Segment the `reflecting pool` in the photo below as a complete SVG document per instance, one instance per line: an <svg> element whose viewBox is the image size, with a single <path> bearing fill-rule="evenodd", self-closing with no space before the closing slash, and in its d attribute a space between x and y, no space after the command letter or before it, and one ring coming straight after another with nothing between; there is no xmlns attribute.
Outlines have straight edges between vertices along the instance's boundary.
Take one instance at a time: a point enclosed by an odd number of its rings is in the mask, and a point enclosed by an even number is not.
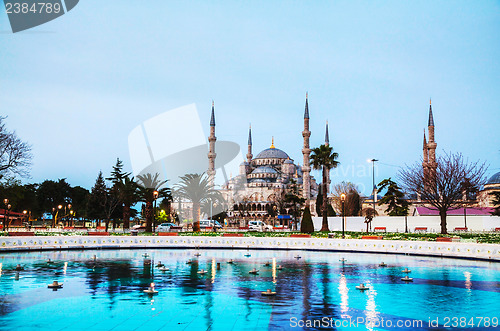
<svg viewBox="0 0 500 331"><path fill-rule="evenodd" d="M252 250L162 250L139 249L135 250L113 250L7 253L0 256L0 330L210 330L298 330L303 329L434 330L460 327L481 330L498 326L500 315L500 264L477 261L359 253ZM64 284L58 291L46 287L55 280ZM159 293L153 296L143 292L152 284ZM261 294L268 289L277 293L268 297ZM355 287L364 284L369 289L362 291ZM413 281L401 281L407 274ZM402 273L403 268L411 269L411 273ZM257 274L248 273L254 268L258 270ZM16 271L17 264L25 270ZM383 260L388 266L379 266Z"/></svg>

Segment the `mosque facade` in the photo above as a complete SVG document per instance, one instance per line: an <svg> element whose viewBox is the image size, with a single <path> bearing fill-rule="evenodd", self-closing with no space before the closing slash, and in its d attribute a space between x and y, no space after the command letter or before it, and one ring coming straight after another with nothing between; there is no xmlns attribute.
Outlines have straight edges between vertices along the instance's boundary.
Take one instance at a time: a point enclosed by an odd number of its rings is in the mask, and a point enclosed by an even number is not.
<svg viewBox="0 0 500 331"><path fill-rule="evenodd" d="M249 127L246 160L239 165L239 175L226 181L220 190L228 204L228 215L238 217L242 216L257 217L266 217L278 208L279 204L285 193L293 193L305 199L308 205L313 206L318 192L318 185L314 177L310 175L309 159L311 151L309 144L309 138L311 133L309 129L309 116L308 97L306 93L306 98L304 114L303 146L302 151L304 162L302 166L297 163L284 151L276 147L273 139L270 147L261 151L254 158L251 127ZM209 164L208 175L213 174L216 155L215 146L215 119L214 110L212 106L212 114L210 124L211 128L209 139Z"/></svg>

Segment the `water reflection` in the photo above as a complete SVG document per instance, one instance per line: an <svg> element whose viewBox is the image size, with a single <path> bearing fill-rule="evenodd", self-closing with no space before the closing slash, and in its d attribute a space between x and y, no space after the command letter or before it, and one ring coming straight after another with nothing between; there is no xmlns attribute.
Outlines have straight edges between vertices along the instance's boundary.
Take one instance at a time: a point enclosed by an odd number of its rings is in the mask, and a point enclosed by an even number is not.
<svg viewBox="0 0 500 331"><path fill-rule="evenodd" d="M488 307L495 307L493 299L500 299L499 268L475 277L474 289L471 282L472 274L456 266L442 266L446 271L436 268L440 260L417 262L421 265L432 265L435 279L428 279L421 272L413 285L401 284L401 266L411 265L416 274L420 271L410 258L383 257L392 267L380 269L375 259L365 259L356 255L348 256L348 263L338 263L339 257L332 254L330 258L314 253L301 252L302 258L299 262L288 252L270 252L251 251L252 258L243 258L241 251L217 251L207 250L190 264L185 261L193 255L193 251L150 250L150 256L162 261L172 271L168 273L157 273L152 259L144 259L138 251L100 251L95 259L88 253L68 253L57 256L49 252L22 256L26 271L14 272L18 259L0 263L0 272L8 275L1 278L0 329L15 329L16 319L1 318L21 309L30 309L42 316L37 310L45 306L33 304L70 297L81 296L82 313L76 312L63 319L82 318L86 308L101 311L113 311L113 316L128 317L124 314L142 314L154 321L157 315L178 324L198 323L193 329L210 329L223 319L238 319L238 323L251 327L265 320L270 329L279 328L288 329L291 316L303 319L319 320L324 317L336 319L363 316L369 320L394 319L399 316L384 314L384 309L392 309L393 304L418 307L420 314L427 316L435 309L453 310L458 303L455 291L467 291L474 300L460 302L467 314L478 313L474 308L479 299ZM54 292L47 290L46 284L54 280L54 274L64 278L64 289ZM148 297L141 292L154 282L159 292L155 298ZM248 271L271 260L271 268L262 268L258 276L249 276ZM353 287L363 281L371 289L362 294ZM268 288L274 288L277 296L265 297L260 294ZM210 277L197 274L201 268L211 271ZM48 330L51 325L40 322L41 330ZM488 297L477 292L492 294L492 302L488 304ZM90 307L85 307L86 297L92 302ZM234 264L226 263L229 259L236 259ZM285 268L278 271L278 263ZM54 263L46 262L49 256ZM146 311L156 315L146 316ZM44 307L59 307L55 304Z"/></svg>
<svg viewBox="0 0 500 331"><path fill-rule="evenodd" d="M340 306L341 310L340 310L342 319L343 318L348 318L350 317L347 313L349 309L349 305L348 302L349 298L348 291L349 293L349 288L347 287L347 283L346 278L344 273L343 272L340 276L338 289L341 297L341 301Z"/></svg>

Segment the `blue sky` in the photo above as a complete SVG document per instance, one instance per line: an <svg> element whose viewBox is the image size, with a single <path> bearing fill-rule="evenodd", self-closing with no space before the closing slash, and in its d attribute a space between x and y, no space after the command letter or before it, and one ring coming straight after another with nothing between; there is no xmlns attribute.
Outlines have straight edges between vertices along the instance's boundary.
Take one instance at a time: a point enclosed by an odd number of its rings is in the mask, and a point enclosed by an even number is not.
<svg viewBox="0 0 500 331"><path fill-rule="evenodd" d="M340 155L341 168L332 177L332 184L346 179L357 183L368 194L371 187L371 166L365 160L374 157L381 160L377 168L377 180L396 175L398 167L418 161L421 157L423 128L427 125L428 101L432 97L436 128L437 151L461 152L470 159L486 161L490 166L488 176L500 170L500 2L496 1L365 1L260 1L244 2L222 1L110 1L82 0L73 10L56 20L24 32L12 34L5 12L0 13L0 97L1 113L8 116L8 126L33 145L34 159L30 181L65 178L73 185L92 186L100 169L108 174L117 157L121 157L130 171L127 141L128 132L145 120L170 109L195 102L208 132L211 100L215 99L218 139L240 142L245 154L248 125L252 122L254 155L269 146L273 135L277 146L301 164L302 132L305 91L309 92L311 123L311 146L323 143L325 120L330 122L330 143Z"/></svg>

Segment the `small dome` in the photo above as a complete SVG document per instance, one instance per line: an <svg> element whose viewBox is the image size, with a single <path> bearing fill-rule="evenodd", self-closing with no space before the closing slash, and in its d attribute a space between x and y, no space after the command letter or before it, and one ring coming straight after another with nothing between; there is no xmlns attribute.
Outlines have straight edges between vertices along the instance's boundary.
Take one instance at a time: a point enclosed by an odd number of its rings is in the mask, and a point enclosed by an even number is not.
<svg viewBox="0 0 500 331"><path fill-rule="evenodd" d="M487 181L487 185L490 184L500 184L500 172L499 172L495 174Z"/></svg>
<svg viewBox="0 0 500 331"><path fill-rule="evenodd" d="M283 163L286 164L293 164L293 162L289 159L288 159Z"/></svg>
<svg viewBox="0 0 500 331"><path fill-rule="evenodd" d="M252 171L252 174L277 174L277 171L271 167L267 166L261 166L263 167L259 167Z"/></svg>
<svg viewBox="0 0 500 331"><path fill-rule="evenodd" d="M284 159L288 159L289 157L285 152L279 149L275 148L268 148L259 153L255 158L256 159L264 159L273 158Z"/></svg>

